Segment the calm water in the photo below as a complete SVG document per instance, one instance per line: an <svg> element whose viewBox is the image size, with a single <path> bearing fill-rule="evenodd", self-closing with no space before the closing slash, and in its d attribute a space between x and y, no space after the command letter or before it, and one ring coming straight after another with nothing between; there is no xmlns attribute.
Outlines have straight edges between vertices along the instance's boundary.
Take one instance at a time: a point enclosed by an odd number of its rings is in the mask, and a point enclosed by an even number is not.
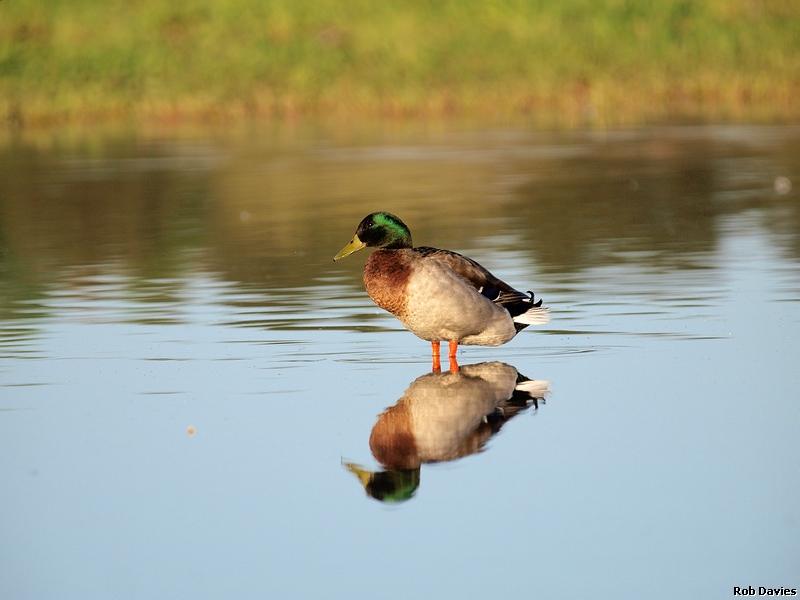
<svg viewBox="0 0 800 600"><path fill-rule="evenodd" d="M800 588L800 128L719 127L564 133L428 128L339 132L321 127L178 135L54 134L7 140L0 152L0 597L9 599L180 598L565 598L729 598L735 585ZM521 289L532 289L552 308L552 322L526 330L503 348L462 348L460 373L430 374L430 347L370 303L359 278L366 251L335 264L330 259L350 239L359 220L373 210L390 210L409 223L416 243L463 251ZM420 451L402 464L369 446L391 417L407 424L411 414ZM536 404L513 392L518 373L535 382Z"/></svg>

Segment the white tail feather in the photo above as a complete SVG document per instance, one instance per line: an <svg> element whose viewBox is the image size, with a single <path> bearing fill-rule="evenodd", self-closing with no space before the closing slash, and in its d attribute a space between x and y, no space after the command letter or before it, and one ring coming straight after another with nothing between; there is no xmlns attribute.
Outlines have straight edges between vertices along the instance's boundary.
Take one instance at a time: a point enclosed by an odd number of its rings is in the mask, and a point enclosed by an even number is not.
<svg viewBox="0 0 800 600"><path fill-rule="evenodd" d="M550 321L550 309L547 307L533 307L521 314L513 317L513 321L521 324L534 325L539 325L547 323Z"/></svg>
<svg viewBox="0 0 800 600"><path fill-rule="evenodd" d="M527 380L517 384L516 389L524 392L535 398L543 398L549 391L550 382L542 380Z"/></svg>

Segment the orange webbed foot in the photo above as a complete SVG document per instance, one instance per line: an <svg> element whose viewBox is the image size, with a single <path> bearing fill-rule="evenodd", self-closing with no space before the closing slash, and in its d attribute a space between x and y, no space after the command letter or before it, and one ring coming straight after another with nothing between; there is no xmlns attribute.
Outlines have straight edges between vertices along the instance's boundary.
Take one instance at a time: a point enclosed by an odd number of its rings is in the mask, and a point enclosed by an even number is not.
<svg viewBox="0 0 800 600"><path fill-rule="evenodd" d="M450 372L458 372L459 368L457 361L457 356L458 342L454 341L449 341L449 356Z"/></svg>

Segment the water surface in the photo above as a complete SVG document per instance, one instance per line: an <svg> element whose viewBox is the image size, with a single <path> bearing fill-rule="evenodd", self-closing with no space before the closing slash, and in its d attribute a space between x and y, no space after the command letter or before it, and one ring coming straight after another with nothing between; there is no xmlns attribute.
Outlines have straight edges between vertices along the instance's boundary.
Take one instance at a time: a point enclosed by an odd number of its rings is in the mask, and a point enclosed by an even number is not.
<svg viewBox="0 0 800 600"><path fill-rule="evenodd" d="M100 133L11 139L0 150L0 568L2 598L309 598L423 597L728 598L736 586L800 587L800 444L797 433L800 417L800 129L739 126L561 133L422 127L347 131L308 127L149 137ZM366 252L332 263L364 215L377 209L395 212L410 226L416 244L446 247L469 255L518 288L534 290L552 309L551 323L527 329L505 347L461 349L459 373L430 374L430 348L370 302L359 279ZM396 457L375 443L389 418L404 425L416 418L416 454ZM517 374L539 385L531 396L513 391Z"/></svg>

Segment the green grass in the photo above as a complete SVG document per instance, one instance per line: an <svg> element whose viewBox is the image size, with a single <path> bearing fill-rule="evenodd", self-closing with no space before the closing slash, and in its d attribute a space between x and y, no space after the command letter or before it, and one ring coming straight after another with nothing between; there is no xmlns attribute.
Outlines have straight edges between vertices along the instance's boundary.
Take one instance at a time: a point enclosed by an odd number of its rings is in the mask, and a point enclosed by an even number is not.
<svg viewBox="0 0 800 600"><path fill-rule="evenodd" d="M413 2L362 0L196 0L175 4L146 0L117 1L0 0L0 117L17 124L124 119L164 121L308 115L374 116L517 115L568 123L593 122L612 124L681 118L783 120L800 116L800 4L794 0L532 0L418 0Z"/></svg>

